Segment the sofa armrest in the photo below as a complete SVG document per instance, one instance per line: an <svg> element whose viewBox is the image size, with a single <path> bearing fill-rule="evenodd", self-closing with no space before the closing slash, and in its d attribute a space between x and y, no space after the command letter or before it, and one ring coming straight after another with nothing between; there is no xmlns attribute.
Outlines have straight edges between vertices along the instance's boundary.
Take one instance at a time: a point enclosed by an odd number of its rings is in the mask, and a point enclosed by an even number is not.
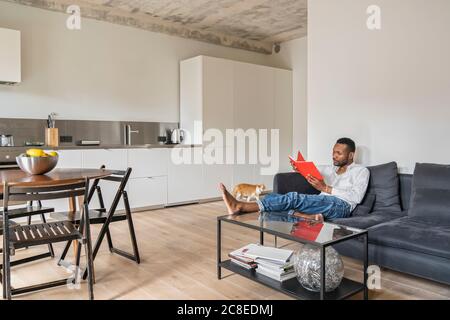
<svg viewBox="0 0 450 320"><path fill-rule="evenodd" d="M289 192L296 192L304 194L319 194L320 192L311 186L302 175L296 172L290 172L288 173L279 173L275 175L273 185L273 192L280 194L285 194Z"/></svg>

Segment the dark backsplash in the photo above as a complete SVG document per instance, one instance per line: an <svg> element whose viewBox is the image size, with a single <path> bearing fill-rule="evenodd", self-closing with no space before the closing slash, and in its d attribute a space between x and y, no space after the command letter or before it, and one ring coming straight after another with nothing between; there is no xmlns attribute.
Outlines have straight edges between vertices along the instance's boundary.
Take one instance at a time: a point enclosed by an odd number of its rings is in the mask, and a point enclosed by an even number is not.
<svg viewBox="0 0 450 320"><path fill-rule="evenodd" d="M81 140L98 140L105 145L117 145L124 144L124 129L125 125L131 125L132 130L139 130L138 134L132 133L132 145L151 144L158 143L157 136L166 136L166 132L178 127L178 123L146 122L99 121L71 120L60 120L56 119L56 123L55 127L59 129L59 136L72 136L72 142L60 142L60 146L69 145L74 145ZM23 146L26 141L31 142L45 142L45 136L46 120L42 119L22 119L0 118L0 134L13 134L15 146Z"/></svg>

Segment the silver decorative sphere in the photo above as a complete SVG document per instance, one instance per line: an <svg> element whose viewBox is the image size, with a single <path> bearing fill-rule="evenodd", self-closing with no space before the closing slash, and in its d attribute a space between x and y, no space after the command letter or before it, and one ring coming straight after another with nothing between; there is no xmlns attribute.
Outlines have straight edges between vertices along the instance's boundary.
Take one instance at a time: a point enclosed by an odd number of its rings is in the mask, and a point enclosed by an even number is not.
<svg viewBox="0 0 450 320"><path fill-rule="evenodd" d="M297 275L297 279L304 288L311 291L319 292L321 288L321 277L320 272L321 268L320 249L321 248L306 244L294 254L294 268ZM325 255L326 256L325 261L325 286L326 292L330 292L336 289L340 284L344 275L344 264L340 256L335 249L330 246L326 248Z"/></svg>

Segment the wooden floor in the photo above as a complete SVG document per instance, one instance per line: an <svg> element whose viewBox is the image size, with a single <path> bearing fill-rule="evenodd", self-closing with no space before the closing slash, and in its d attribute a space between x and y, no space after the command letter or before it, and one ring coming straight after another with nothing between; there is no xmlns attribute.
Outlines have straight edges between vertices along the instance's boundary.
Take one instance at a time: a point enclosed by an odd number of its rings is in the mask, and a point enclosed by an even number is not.
<svg viewBox="0 0 450 320"><path fill-rule="evenodd" d="M140 265L111 253L103 246L95 262L96 282L94 290L96 299L290 299L285 295L224 270L225 279L217 280L216 273L216 216L225 214L225 207L221 201L202 204L176 207L133 214L142 260ZM450 287L444 285L382 269L382 289L370 293L370 299L450 299ZM47 259L25 265L14 267L12 274L13 287L33 284L43 281L50 281L68 275L64 268L56 266L56 259ZM233 225L223 224L223 252L228 252L243 245L258 241L259 233ZM69 289L65 286L13 297L17 299L88 299L86 282L82 282L80 289ZM114 223L112 229L113 239L117 247L131 249L125 222ZM359 281L362 277L361 263L345 258L346 276ZM17 251L16 257L28 255L34 252L42 252L46 247ZM295 249L297 244L279 241L279 245L283 245ZM266 244L271 244L272 236L266 236ZM99 227L95 226L93 232L97 235ZM59 254L62 248L59 244L56 249ZM361 299L360 294L351 299Z"/></svg>

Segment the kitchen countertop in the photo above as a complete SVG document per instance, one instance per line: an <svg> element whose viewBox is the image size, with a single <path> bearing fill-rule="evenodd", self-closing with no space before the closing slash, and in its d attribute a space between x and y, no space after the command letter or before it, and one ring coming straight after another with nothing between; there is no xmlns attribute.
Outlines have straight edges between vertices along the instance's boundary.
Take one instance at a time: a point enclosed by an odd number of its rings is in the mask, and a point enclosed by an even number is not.
<svg viewBox="0 0 450 320"><path fill-rule="evenodd" d="M187 148L200 147L203 145L195 144L154 144L132 145L105 145L99 144L101 145L89 146L67 145L62 145L57 147L43 146L26 146L4 147L0 147L0 151L18 151L25 150L33 148L48 150L75 150L98 149L142 149L165 148Z"/></svg>

